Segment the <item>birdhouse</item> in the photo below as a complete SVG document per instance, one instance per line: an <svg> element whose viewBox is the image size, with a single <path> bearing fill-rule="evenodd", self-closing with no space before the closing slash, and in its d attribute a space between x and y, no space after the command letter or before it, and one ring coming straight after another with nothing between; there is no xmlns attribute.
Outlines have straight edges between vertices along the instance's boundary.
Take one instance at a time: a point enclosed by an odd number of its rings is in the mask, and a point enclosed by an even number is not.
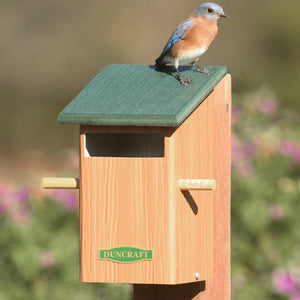
<svg viewBox="0 0 300 300"><path fill-rule="evenodd" d="M212 70L210 75L194 72L188 68L182 70L183 75L192 78L193 82L187 86L181 85L174 77L174 73L157 72L152 66L138 65L110 65L95 77L83 90L57 117L60 124L78 124L80 128L80 176L78 181L73 180L62 182L61 187L80 187L80 279L84 282L97 282L151 284L177 284L212 279L214 275L215 220L214 211L215 200L214 193L223 183L216 180L218 168L222 168L222 162L216 162L216 152L228 151L228 148L222 148L222 126L218 119L219 111L230 116L230 78L225 67L208 67ZM44 183L45 187L59 187L52 179L45 179ZM230 168L230 164L224 164Z"/></svg>

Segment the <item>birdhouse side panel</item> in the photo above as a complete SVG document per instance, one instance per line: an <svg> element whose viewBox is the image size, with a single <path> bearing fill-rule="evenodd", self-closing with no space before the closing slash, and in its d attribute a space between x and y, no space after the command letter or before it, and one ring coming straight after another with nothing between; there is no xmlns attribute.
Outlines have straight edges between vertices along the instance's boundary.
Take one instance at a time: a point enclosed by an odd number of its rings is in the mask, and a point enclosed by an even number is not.
<svg viewBox="0 0 300 300"><path fill-rule="evenodd" d="M176 228L177 232L176 239L176 248L178 268L176 282L188 282L211 279L213 275L213 190L188 190L184 191L177 188L175 193L176 209ZM213 131L214 117L214 99L215 95L213 91L196 109L183 123L174 133L175 171L175 183L182 179L213 179L214 141Z"/></svg>

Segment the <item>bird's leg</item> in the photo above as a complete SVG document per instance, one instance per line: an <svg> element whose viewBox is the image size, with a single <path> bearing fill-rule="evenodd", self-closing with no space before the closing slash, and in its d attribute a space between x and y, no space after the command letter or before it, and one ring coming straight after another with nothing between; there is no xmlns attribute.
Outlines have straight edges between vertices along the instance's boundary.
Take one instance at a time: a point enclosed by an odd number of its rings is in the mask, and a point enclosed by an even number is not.
<svg viewBox="0 0 300 300"><path fill-rule="evenodd" d="M203 67L200 67L196 65L197 61L198 60L194 61L192 64L193 69L194 67L194 71L200 72L205 74L209 76L211 74L212 70L209 70Z"/></svg>
<svg viewBox="0 0 300 300"><path fill-rule="evenodd" d="M184 79L181 75L179 71L178 67L175 66L178 76L178 80L179 80L181 84L186 85L187 85L193 81L191 80L193 79L189 78Z"/></svg>

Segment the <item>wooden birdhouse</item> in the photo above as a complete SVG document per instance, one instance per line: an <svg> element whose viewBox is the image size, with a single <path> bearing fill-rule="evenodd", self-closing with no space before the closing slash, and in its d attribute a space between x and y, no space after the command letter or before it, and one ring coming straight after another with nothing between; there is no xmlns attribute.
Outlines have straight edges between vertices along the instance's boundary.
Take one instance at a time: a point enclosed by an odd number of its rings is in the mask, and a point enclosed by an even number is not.
<svg viewBox="0 0 300 300"><path fill-rule="evenodd" d="M192 78L193 82L187 86L182 85L170 74L156 71L153 66L137 65L110 65L93 79L83 90L58 116L59 124L80 124L80 181L73 180L74 186L80 188L80 279L84 282L96 282L152 284L176 284L214 279L214 264L218 263L216 234L222 230L228 231L228 223L226 228L215 228L223 225L215 219L221 217L214 213L223 200L228 208L230 184L229 177L221 175L230 172L230 99L231 95L230 78L225 67L209 67L212 71L211 76L191 71L189 67L182 71L183 76ZM45 179L44 183L45 187L57 187L55 180ZM62 187L68 187L68 183L62 183Z"/></svg>

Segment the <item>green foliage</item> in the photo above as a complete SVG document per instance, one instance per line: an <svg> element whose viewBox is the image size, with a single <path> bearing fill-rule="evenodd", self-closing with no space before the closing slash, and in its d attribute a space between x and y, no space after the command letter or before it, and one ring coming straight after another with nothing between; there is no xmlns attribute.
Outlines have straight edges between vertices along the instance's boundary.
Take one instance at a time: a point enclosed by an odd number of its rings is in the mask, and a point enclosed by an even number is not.
<svg viewBox="0 0 300 300"><path fill-rule="evenodd" d="M300 220L298 215L299 195L300 145L294 140L289 140L295 136L295 124L296 116L289 112L279 111L276 102L260 93L254 96L249 95L236 97L237 106L233 109L232 170L232 284L234 299L240 300L257 299L297 299L300 294L299 273L295 274L294 270L300 263L300 255L296 258L293 252L300 247ZM285 289L287 284L284 278L278 278L277 274L282 269L291 279L293 286L289 292Z"/></svg>
<svg viewBox="0 0 300 300"><path fill-rule="evenodd" d="M93 284L79 283L79 247L78 234L79 230L77 210L70 207L70 196L76 196L70 194L58 195L54 194L49 198L40 197L34 193L34 189L28 189L28 196L20 195L9 186L1 185L0 192L2 215L0 221L1 226L0 235L0 299L105 299L109 300L130 299L130 285Z"/></svg>

